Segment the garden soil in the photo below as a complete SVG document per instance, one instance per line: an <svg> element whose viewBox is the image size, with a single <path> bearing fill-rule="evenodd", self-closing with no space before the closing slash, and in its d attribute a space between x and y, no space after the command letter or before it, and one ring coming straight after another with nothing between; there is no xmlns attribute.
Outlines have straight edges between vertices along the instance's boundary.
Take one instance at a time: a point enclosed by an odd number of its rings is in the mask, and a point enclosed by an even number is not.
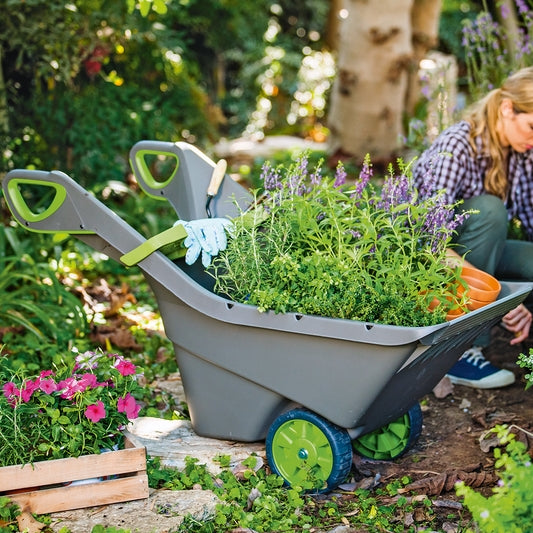
<svg viewBox="0 0 533 533"><path fill-rule="evenodd" d="M490 440L492 436L486 432L498 424L506 424L512 426L518 437L533 451L533 389L526 392L526 371L515 364L520 353L529 354L529 350L533 345L533 339L512 347L509 343L513 335L500 326L495 326L492 331L492 343L485 351L486 358L498 367L511 370L517 378L514 384L505 388L481 390L463 386L451 385L447 379L438 386L444 391L439 394L438 389L421 400L424 418L422 434L413 449L396 463L407 471L421 471L416 477L429 477L433 473L443 473L454 471L492 472L493 464L493 451Z"/></svg>

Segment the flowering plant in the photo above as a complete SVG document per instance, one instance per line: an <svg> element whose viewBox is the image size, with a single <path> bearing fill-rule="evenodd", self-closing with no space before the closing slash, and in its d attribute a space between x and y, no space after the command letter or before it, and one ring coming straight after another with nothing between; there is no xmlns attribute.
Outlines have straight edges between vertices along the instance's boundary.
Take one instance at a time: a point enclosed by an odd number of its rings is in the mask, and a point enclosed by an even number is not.
<svg viewBox="0 0 533 533"><path fill-rule="evenodd" d="M503 22L513 16L511 10L516 11L516 32L508 31L515 25L497 22L493 18L484 0L482 10L475 20L465 20L463 24L462 39L467 67L469 92L472 99L477 100L493 89L500 86L505 79L513 72L521 68L531 65L533 58L533 2L529 0L514 0L514 2L497 1L496 5L500 10L500 17Z"/></svg>
<svg viewBox="0 0 533 533"><path fill-rule="evenodd" d="M416 191L409 166L399 161L400 175L396 175L391 167L381 189L371 183L372 165L367 155L360 175L349 185L343 165L339 164L333 178L322 177L320 163L311 173L305 153L289 168L264 166L262 176L266 193L260 203L235 219L227 249L216 257L210 271L215 278L215 290L239 302L256 305L260 311L291 312L404 326L420 326L442 322L450 309L465 304L456 288L460 285L460 269L447 263L447 252L453 232L468 214L455 212L456 205L445 205L442 191L432 195L430 178L425 190ZM442 304L430 311L430 306L435 298Z"/></svg>
<svg viewBox="0 0 533 533"><path fill-rule="evenodd" d="M138 380L141 374L133 363L119 355L94 352L77 353L73 363L51 370L44 370L34 377L27 377L5 370L0 359L0 376L2 391L0 398L0 447L3 451L0 457L0 466L31 463L44 460L98 453L105 449L112 449L122 444L122 431L130 420L138 417L140 406L134 397L142 390Z"/></svg>

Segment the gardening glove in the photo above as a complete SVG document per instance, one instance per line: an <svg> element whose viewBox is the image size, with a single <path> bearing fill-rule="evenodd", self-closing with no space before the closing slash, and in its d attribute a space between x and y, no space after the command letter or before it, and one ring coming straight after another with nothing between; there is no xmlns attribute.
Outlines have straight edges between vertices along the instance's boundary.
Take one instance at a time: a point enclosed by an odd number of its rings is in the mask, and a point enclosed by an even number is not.
<svg viewBox="0 0 533 533"><path fill-rule="evenodd" d="M184 245L187 249L185 258L186 264L191 265L196 261L201 253L203 267L209 267L212 257L217 255L221 251L226 250L227 242L226 232L231 230L232 224L230 220L222 218L207 218L189 221L178 221L173 225L182 225L187 232L187 236L184 241Z"/></svg>

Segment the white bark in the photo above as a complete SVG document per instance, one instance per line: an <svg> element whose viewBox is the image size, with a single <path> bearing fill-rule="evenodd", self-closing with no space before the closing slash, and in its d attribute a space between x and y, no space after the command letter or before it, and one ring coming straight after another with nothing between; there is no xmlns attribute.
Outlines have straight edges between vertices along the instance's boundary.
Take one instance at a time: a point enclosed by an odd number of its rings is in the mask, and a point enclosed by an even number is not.
<svg viewBox="0 0 533 533"><path fill-rule="evenodd" d="M413 114L415 106L420 97L420 89L418 81L419 69L420 62L426 55L428 51L436 47L438 43L438 34L440 14L442 5L442 0L415 0L413 6L411 16L412 29L413 61L409 74L409 80L408 91L406 97L406 110L409 115Z"/></svg>
<svg viewBox="0 0 533 533"><path fill-rule="evenodd" d="M330 142L330 154L347 155L362 159L367 152L374 161L390 160L400 146L399 138L403 131L402 122L408 98L410 76L417 70L421 43L429 47L436 37L440 0L345 0L344 6L350 14L341 24L338 59L338 71L332 94L329 114ZM426 28L426 34L420 29L429 20L430 24ZM417 48L415 53L413 40ZM416 26L413 32L413 21Z"/></svg>

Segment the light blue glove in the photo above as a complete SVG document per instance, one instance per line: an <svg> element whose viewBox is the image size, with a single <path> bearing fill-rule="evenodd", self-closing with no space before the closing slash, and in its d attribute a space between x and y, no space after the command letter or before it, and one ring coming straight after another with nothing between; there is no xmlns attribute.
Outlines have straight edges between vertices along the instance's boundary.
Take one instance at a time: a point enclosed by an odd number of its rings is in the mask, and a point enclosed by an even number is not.
<svg viewBox="0 0 533 533"><path fill-rule="evenodd" d="M173 225L182 225L187 232L187 236L184 241L184 245L187 249L185 258L186 264L191 265L196 261L201 253L203 267L209 267L212 257L217 255L221 251L226 249L227 243L226 230L231 231L232 224L230 220L222 218L207 218L198 220L186 221L179 220Z"/></svg>

